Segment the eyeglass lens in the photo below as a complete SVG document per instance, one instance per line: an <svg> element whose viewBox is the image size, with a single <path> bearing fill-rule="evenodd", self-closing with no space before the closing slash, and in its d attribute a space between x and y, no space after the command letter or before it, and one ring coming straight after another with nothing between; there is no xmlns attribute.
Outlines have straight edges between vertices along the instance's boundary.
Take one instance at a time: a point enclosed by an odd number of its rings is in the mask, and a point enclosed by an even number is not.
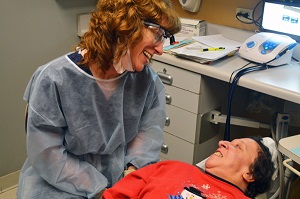
<svg viewBox="0 0 300 199"><path fill-rule="evenodd" d="M153 31L150 32L152 32L154 37L153 44L156 45L161 44L159 43L164 43L165 39L165 31L162 29L157 27L149 26L147 27Z"/></svg>

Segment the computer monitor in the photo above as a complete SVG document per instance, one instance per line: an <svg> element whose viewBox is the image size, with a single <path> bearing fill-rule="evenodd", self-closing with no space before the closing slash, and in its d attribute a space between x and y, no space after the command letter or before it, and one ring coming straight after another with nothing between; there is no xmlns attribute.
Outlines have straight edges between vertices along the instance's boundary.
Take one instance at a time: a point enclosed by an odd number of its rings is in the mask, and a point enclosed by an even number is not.
<svg viewBox="0 0 300 199"><path fill-rule="evenodd" d="M291 2L291 0L287 1L283 0L264 0L263 5L262 20L261 27L260 31L265 32L271 32L275 33L288 35L299 43L300 41L300 1L295 0Z"/></svg>

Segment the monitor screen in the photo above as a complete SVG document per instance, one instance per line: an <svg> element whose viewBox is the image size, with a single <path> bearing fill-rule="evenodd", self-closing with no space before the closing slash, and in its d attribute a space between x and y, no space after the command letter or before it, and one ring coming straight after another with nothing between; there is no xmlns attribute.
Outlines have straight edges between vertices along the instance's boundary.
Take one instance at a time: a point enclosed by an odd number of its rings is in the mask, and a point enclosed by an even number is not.
<svg viewBox="0 0 300 199"><path fill-rule="evenodd" d="M263 10L262 14L262 18L261 31L266 32L272 32L280 34L284 34L289 36L295 40L299 42L300 42L300 3L298 2L295 3L272 0L264 0Z"/></svg>

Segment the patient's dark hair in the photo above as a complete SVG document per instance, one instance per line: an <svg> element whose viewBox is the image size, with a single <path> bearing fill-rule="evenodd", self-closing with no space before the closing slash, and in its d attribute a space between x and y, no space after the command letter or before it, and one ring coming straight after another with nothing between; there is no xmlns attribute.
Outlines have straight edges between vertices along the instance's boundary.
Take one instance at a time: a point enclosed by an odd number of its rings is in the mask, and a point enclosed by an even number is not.
<svg viewBox="0 0 300 199"><path fill-rule="evenodd" d="M262 143L262 138L260 137L251 137L251 139L254 139L260 146L262 150L258 151L258 156L255 160L253 164L251 164L249 169L252 171L253 176L255 180L249 184L245 193L248 197L254 198L255 197L259 194L261 194L267 191L271 187L272 177L272 176L274 172L274 167L273 163L271 159L271 155L268 148L263 144Z"/></svg>

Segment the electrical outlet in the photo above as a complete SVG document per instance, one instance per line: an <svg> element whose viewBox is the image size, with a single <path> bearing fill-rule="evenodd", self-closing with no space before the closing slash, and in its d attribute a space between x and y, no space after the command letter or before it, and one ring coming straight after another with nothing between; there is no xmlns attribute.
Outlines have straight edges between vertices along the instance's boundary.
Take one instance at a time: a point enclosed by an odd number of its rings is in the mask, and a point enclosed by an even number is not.
<svg viewBox="0 0 300 199"><path fill-rule="evenodd" d="M252 14L253 10L244 8L236 8L236 14L240 13L243 14L248 14L248 18L252 19ZM238 18L245 22L251 22L253 21L246 18L244 18L241 16Z"/></svg>

